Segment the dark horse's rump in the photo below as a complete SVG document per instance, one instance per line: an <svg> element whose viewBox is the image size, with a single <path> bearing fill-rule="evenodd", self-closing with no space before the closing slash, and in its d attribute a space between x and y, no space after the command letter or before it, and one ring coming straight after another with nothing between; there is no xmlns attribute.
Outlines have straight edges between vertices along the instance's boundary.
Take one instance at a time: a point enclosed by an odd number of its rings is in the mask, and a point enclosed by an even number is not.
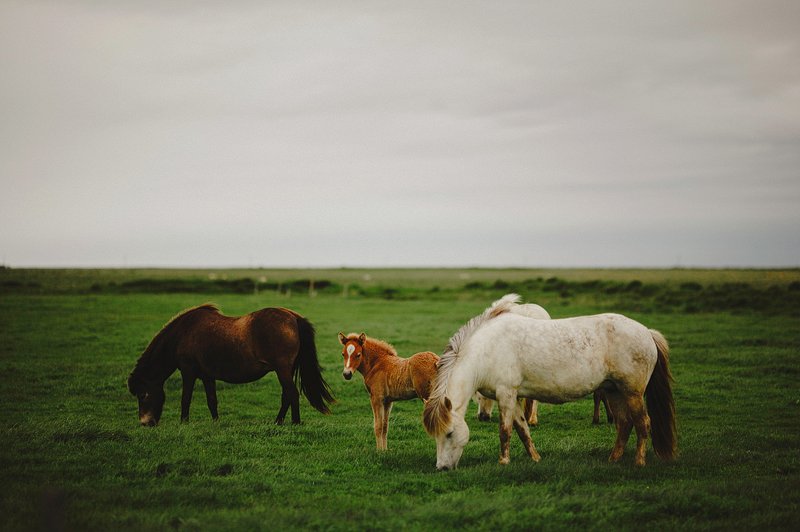
<svg viewBox="0 0 800 532"><path fill-rule="evenodd" d="M282 423L288 408L292 407L292 422L299 423L299 396L297 384L312 405L321 412L329 413L328 403L334 402L330 390L321 373L316 351L313 325L301 315L285 308L266 308L238 318L223 316L214 305L204 305L187 310L169 322L153 339L139 359L128 380L129 391L138 397L140 420L144 425L153 425L158 422L164 402L163 383L177 368L181 371L183 382L182 419L187 420L195 380L200 379L204 385L211 417L217 418L216 380L234 383L250 382L260 378L270 371L275 371L282 386L282 400L276 423Z"/></svg>

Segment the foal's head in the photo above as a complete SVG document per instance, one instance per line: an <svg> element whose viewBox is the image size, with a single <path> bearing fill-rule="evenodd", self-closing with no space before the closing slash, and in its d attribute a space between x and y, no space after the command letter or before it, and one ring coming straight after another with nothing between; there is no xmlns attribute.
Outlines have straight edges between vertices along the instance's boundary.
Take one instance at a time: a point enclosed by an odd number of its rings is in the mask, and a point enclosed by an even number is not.
<svg viewBox="0 0 800 532"><path fill-rule="evenodd" d="M156 426L160 419L165 401L165 394L163 389L163 385L156 383L148 383L132 373L128 380L128 388L131 394L137 397L139 408L139 419L142 426Z"/></svg>
<svg viewBox="0 0 800 532"><path fill-rule="evenodd" d="M339 340L343 346L342 354L344 363L343 374L344 379L349 380L352 378L353 374L359 367L363 358L364 345L366 341L366 336L363 332L359 335L353 334L346 336L341 332L338 334Z"/></svg>

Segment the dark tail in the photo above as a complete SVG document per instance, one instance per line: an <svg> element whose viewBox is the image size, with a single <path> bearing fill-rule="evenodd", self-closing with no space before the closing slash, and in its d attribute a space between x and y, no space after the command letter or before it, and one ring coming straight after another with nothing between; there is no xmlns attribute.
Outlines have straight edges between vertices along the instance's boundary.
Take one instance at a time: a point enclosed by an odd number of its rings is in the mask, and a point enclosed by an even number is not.
<svg viewBox="0 0 800 532"><path fill-rule="evenodd" d="M674 459L677 455L677 438L675 406L672 390L672 384L673 380L669 365L669 348L666 340L658 331L650 330L657 348L658 356L657 363L646 389L645 394L648 414L651 419L651 435L653 447L656 455L663 459L668 460Z"/></svg>
<svg viewBox="0 0 800 532"><path fill-rule="evenodd" d="M300 338L300 348L294 367L294 378L296 385L299 381L299 388L314 408L324 414L331 413L328 404L335 402L330 389L322 375L322 369L319 364L315 342L315 331L313 325L299 314L297 318Z"/></svg>

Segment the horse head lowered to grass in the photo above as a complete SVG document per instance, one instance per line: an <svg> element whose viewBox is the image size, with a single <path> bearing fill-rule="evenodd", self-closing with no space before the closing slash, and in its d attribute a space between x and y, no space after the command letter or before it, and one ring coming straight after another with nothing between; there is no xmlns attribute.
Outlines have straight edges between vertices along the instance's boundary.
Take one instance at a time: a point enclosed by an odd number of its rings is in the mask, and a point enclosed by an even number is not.
<svg viewBox="0 0 800 532"><path fill-rule="evenodd" d="M265 308L241 317L223 316L215 306L207 304L184 311L169 322L152 340L138 360L128 379L128 390L138 399L140 424L153 427L159 422L165 400L164 383L177 369L181 372L183 384L181 404L181 421L187 421L195 380L203 381L209 410L213 419L217 419L216 379L231 383L244 383L258 380L270 371L275 371L282 388L281 406L274 422L281 425L290 406L293 423L300 423L299 393L294 381L299 381L300 388L313 407L323 413L329 413L328 404L334 401L328 385L323 378L317 356L313 325L299 314L284 308Z"/></svg>
<svg viewBox="0 0 800 532"><path fill-rule="evenodd" d="M675 414L667 343L662 334L617 313L552 320L531 319L508 311L519 302L519 295L509 294L496 302L456 332L441 357L430 397L424 408L423 421L426 430L437 442L437 470L456 468L469 437L469 430L463 417L474 391L496 397L500 412L500 464L508 464L510 432L513 426L534 461L540 459L531 439L528 425L516 398L527 397L550 403L562 403L580 398L602 388L612 408L617 432L616 442L609 458L611 462L620 460L631 431L635 427L637 434L635 465L645 465L646 441L651 436L656 454L663 459L673 459L677 452Z"/></svg>

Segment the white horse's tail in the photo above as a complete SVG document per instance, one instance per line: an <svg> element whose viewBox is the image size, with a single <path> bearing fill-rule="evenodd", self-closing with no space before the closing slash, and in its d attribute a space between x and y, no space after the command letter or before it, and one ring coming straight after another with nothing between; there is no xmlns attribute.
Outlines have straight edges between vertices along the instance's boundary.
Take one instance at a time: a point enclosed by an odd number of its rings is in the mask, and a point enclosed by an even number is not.
<svg viewBox="0 0 800 532"><path fill-rule="evenodd" d="M452 336L437 364L437 374L432 385L432 390L423 410L423 423L427 432L432 436L436 436L450 425L452 403L446 396L447 385L451 374L458 359L461 347L467 339L485 323L495 317L507 312L519 303L521 299L519 295L511 293L494 302L479 315L471 319Z"/></svg>
<svg viewBox="0 0 800 532"><path fill-rule="evenodd" d="M672 460L677 454L677 438L675 406L672 390L672 377L669 364L669 347L663 335L657 331L651 329L650 332L656 345L658 356L656 366L646 388L645 394L648 414L651 419L651 434L654 451L661 459Z"/></svg>

